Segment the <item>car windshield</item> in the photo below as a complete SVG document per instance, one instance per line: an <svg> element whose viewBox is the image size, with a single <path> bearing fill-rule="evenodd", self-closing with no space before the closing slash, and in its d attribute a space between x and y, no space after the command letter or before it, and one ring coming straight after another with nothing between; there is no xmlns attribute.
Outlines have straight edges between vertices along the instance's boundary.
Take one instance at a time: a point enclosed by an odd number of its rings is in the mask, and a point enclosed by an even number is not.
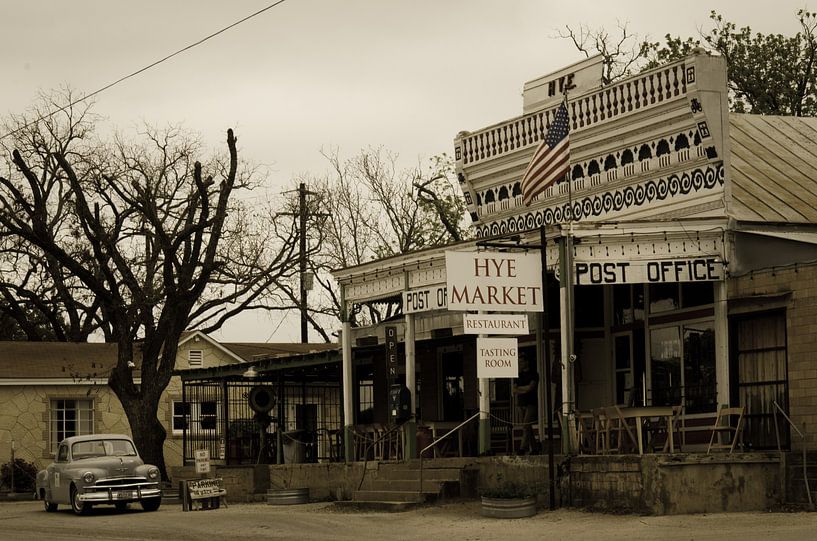
<svg viewBox="0 0 817 541"><path fill-rule="evenodd" d="M136 456L137 454L133 445L129 440L115 439L100 439L87 441L77 442L72 445L72 456L75 460L85 458L107 456Z"/></svg>

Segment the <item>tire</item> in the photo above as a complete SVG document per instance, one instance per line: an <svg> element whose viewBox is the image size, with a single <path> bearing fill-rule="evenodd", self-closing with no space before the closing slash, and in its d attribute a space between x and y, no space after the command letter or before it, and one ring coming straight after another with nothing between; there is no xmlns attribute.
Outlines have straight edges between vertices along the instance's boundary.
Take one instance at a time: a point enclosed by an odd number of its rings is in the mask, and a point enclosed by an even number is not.
<svg viewBox="0 0 817 541"><path fill-rule="evenodd" d="M78 492L74 486L72 486L70 491L71 507L73 511L76 515L85 515L89 512L91 508L91 504L82 502L78 499Z"/></svg>
<svg viewBox="0 0 817 541"><path fill-rule="evenodd" d="M126 511L128 508L128 502L115 502L114 504L117 511L122 512Z"/></svg>
<svg viewBox="0 0 817 541"><path fill-rule="evenodd" d="M144 511L150 512L158 510L161 504L161 497L157 497L155 498L150 498L141 500L140 503Z"/></svg>

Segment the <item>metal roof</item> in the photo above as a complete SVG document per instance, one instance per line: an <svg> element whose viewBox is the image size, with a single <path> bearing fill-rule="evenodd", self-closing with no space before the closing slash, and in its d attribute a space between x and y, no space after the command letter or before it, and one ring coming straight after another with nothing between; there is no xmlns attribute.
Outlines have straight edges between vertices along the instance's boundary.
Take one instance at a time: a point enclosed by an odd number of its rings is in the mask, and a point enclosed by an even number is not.
<svg viewBox="0 0 817 541"><path fill-rule="evenodd" d="M817 223L817 118L805 117L753 115L732 113L728 116L730 120L731 168L730 175L732 194L732 213L737 220L745 221L784 223Z"/></svg>

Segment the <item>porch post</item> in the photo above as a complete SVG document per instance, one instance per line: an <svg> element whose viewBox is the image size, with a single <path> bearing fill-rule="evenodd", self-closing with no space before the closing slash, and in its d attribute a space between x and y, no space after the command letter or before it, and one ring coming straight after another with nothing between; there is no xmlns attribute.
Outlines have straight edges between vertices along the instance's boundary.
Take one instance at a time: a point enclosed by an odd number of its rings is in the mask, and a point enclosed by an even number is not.
<svg viewBox="0 0 817 541"><path fill-rule="evenodd" d="M560 286L560 326L562 378L562 414L561 425L563 454L572 454L574 450L574 441L572 428L575 411L575 395L573 382L574 346L574 311L573 286L573 252L571 234L564 232L559 244Z"/></svg>
<svg viewBox="0 0 817 541"><path fill-rule="evenodd" d="M343 396L344 428L344 454L346 463L355 461L354 450L353 423L354 422L352 370L351 325L344 312L342 324L342 374ZM345 313L345 303L343 303L344 311Z"/></svg>
<svg viewBox="0 0 817 541"><path fill-rule="evenodd" d="M490 378L478 378L479 412L478 437L478 455L486 455L491 449L490 407ZM486 335L480 333L479 338L484 338ZM480 311L477 313L481 314L484 312Z"/></svg>
<svg viewBox="0 0 817 541"><path fill-rule="evenodd" d="M717 406L730 405L729 356L729 344L727 298L727 286L725 281L714 282L714 310L715 354L716 372Z"/></svg>
<svg viewBox="0 0 817 541"><path fill-rule="evenodd" d="M405 314L405 331L404 340L406 364L405 384L409 392L410 398L410 418L404 425L404 460L415 458L417 454L416 437L417 433L416 428L417 424L415 415L416 411L416 370L415 327L415 314Z"/></svg>

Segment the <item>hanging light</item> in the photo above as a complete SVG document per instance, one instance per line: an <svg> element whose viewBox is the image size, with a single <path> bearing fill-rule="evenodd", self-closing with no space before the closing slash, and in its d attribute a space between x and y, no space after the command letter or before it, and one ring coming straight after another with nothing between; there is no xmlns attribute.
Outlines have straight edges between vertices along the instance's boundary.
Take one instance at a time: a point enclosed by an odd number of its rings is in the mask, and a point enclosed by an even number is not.
<svg viewBox="0 0 817 541"><path fill-rule="evenodd" d="M253 379L257 377L258 373L255 369L255 367L251 365L243 374L243 377L249 379Z"/></svg>

